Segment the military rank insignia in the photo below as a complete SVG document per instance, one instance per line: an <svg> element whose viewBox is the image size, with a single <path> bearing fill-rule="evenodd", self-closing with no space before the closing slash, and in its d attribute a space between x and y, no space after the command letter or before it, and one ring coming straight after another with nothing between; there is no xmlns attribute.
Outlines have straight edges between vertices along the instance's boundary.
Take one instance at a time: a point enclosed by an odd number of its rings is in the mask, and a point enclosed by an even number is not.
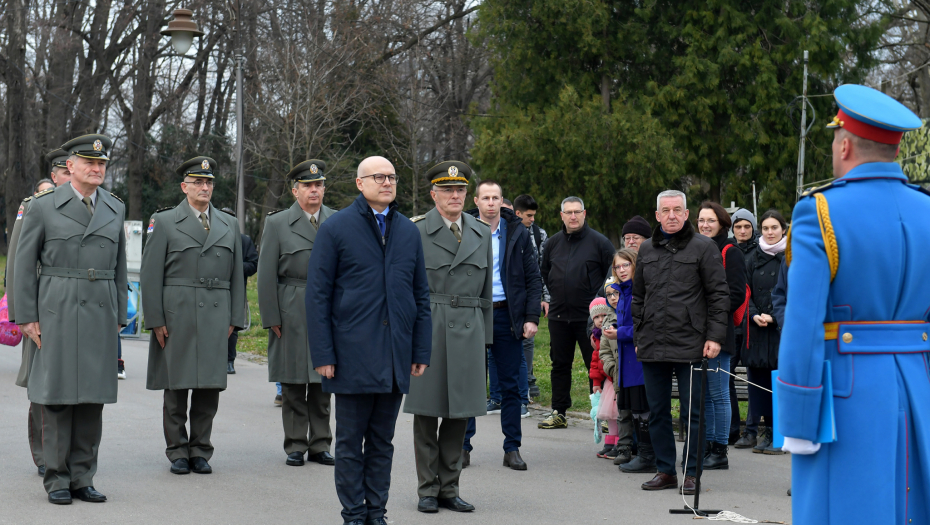
<svg viewBox="0 0 930 525"><path fill-rule="evenodd" d="M24 206L22 203L18 209L18 210L15 221L16 220L20 220L23 218L24 210Z"/></svg>
<svg viewBox="0 0 930 525"><path fill-rule="evenodd" d="M153 216L150 220L150 222L147 229L147 233L150 234L154 231L154 228L155 220Z"/></svg>
<svg viewBox="0 0 930 525"><path fill-rule="evenodd" d="M318 168L316 164L311 164L309 169L310 173L315 175L316 174L318 173Z"/></svg>
<svg viewBox="0 0 930 525"><path fill-rule="evenodd" d="M93 147L94 151L101 151L103 148L102 142L99 140L95 140L93 144Z"/></svg>
<svg viewBox="0 0 930 525"><path fill-rule="evenodd" d="M207 170L211 169L210 168L210 164L208 160L203 160L201 164L202 169Z"/></svg>
<svg viewBox="0 0 930 525"><path fill-rule="evenodd" d="M447 172L450 177L457 177L459 169L455 166L450 166L447 171Z"/></svg>

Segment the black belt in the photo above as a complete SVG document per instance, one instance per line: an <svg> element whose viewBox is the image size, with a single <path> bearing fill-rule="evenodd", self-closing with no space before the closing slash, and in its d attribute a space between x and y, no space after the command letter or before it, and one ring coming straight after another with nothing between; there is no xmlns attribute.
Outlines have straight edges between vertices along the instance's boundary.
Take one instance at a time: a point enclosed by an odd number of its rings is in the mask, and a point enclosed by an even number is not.
<svg viewBox="0 0 930 525"><path fill-rule="evenodd" d="M307 281L306 279L293 278L287 277L278 277L278 283L281 284L293 286L298 287L306 287Z"/></svg>
<svg viewBox="0 0 930 525"><path fill-rule="evenodd" d="M90 281L101 280L113 280L115 277L115 270L78 269L68 268L43 266L41 269L41 275L80 279L85 279Z"/></svg>
<svg viewBox="0 0 930 525"><path fill-rule="evenodd" d="M185 286L190 287L212 289L216 288L230 290L230 282L216 279L209 279L201 278L197 279L177 278L164 278L164 286Z"/></svg>
<svg viewBox="0 0 930 525"><path fill-rule="evenodd" d="M476 297L465 297L454 295L430 293L430 303L449 305L453 307L478 307L485 308L491 305L491 302L485 299Z"/></svg>
<svg viewBox="0 0 930 525"><path fill-rule="evenodd" d="M493 302L493 309L505 308L507 305L507 301L505 300L501 300L503 301L499 301Z"/></svg>

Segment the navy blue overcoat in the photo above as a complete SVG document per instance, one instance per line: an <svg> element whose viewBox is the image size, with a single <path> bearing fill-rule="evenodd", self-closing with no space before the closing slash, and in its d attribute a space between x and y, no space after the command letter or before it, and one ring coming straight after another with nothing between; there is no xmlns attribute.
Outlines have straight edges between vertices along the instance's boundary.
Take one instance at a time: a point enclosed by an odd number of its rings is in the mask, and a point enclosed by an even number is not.
<svg viewBox="0 0 930 525"><path fill-rule="evenodd" d="M315 366L336 365L333 379L322 378L322 387L325 392L339 394L391 393L395 386L401 393L408 394L411 363L429 364L431 348L430 298L420 234L413 222L397 211L394 202L388 207L386 236L382 237L373 213L364 196L360 195L352 205L334 214L320 226L309 262L305 299L310 353Z"/></svg>

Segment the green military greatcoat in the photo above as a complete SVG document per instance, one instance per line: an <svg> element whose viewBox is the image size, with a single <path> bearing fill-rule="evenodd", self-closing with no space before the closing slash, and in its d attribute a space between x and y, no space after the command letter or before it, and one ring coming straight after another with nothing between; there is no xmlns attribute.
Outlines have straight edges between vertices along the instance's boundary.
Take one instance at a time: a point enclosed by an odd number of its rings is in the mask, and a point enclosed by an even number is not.
<svg viewBox="0 0 930 525"><path fill-rule="evenodd" d="M260 247L258 270L258 296L263 328L268 329L268 367L269 381L293 384L321 383L321 379L310 360L305 308L305 293L308 264L317 231L296 201L289 209L269 215L266 219ZM336 211L322 205L318 218L321 224ZM270 327L281 325L281 338L277 337Z"/></svg>
<svg viewBox="0 0 930 525"><path fill-rule="evenodd" d="M416 223L421 235L431 296L432 336L431 364L422 376L411 378L410 389L405 401L404 412L419 415L446 418L467 418L486 414L485 347L493 343L493 315L492 304L493 256L490 227L467 214L462 215L462 240L460 244L435 207ZM452 305L452 296L457 296L457 306Z"/></svg>
<svg viewBox="0 0 930 525"><path fill-rule="evenodd" d="M227 351L228 327L245 327L245 286L243 276L241 238L236 219L209 205L210 231L205 230L194 214L186 198L177 207L155 213L151 218L141 268L142 301L146 327L166 326L168 334L165 347L161 347L153 333L150 340L146 388L151 390L206 389L225 389L227 385Z"/></svg>
<svg viewBox="0 0 930 525"><path fill-rule="evenodd" d="M15 266L22 269L12 284L15 298L15 321L21 325L38 321L40 325L42 348L35 353L28 376L28 398L34 403L45 405L100 404L115 403L117 399L117 379L113 369L117 359L118 327L127 323L127 278L124 229L125 207L121 201L99 187L96 191L95 210L92 216L69 183L34 197L22 221L22 228L16 243ZM34 271L38 264L42 266L41 275Z"/></svg>
<svg viewBox="0 0 930 525"><path fill-rule="evenodd" d="M15 294L12 287L15 282L15 256L17 244L22 228L23 218L31 203L33 197L27 197L20 205L8 243L7 264L5 275L5 286L8 291L7 295L8 315L10 321L15 323ZM21 365L15 382L16 386L27 387L29 370L31 366L34 355L37 350L35 343L28 337L24 336L22 342L22 356Z"/></svg>

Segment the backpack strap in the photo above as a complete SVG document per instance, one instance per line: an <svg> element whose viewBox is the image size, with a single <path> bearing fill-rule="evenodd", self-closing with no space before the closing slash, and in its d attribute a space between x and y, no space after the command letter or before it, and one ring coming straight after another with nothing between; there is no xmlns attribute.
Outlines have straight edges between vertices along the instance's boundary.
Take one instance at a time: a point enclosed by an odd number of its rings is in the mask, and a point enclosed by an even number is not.
<svg viewBox="0 0 930 525"><path fill-rule="evenodd" d="M726 244L723 249L722 252L722 256L724 269L726 269L726 254L729 248L730 248L734 245L731 244Z"/></svg>

